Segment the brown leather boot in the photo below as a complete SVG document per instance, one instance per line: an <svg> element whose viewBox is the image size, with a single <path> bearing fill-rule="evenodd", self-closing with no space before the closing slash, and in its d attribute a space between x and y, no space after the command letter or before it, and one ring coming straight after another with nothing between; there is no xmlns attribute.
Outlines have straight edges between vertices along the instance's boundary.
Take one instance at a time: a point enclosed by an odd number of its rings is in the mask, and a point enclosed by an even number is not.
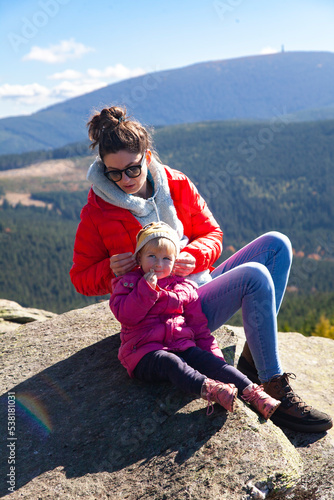
<svg viewBox="0 0 334 500"><path fill-rule="evenodd" d="M244 345L243 350L238 361L237 368L240 371L250 379L250 380L258 385L262 384L259 379L253 358L248 345L247 340Z"/></svg>
<svg viewBox="0 0 334 500"><path fill-rule="evenodd" d="M294 392L289 383L289 378L297 378L293 373L285 373L284 374L273 378L268 382L263 383L263 387L265 392L274 398L281 401L281 404L271 418L276 425L285 427L295 431L311 433L314 432L323 432L329 429L333 426L332 418L328 415L315 409L308 405Z"/></svg>

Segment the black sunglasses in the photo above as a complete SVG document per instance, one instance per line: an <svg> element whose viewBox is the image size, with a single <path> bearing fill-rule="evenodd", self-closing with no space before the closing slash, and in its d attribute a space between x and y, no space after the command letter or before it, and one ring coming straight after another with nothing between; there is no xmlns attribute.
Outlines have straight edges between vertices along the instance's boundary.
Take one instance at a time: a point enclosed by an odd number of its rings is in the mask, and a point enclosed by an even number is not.
<svg viewBox="0 0 334 500"><path fill-rule="evenodd" d="M141 170L145 162L146 154L146 150L143 156L139 165L134 165L126 168L122 170L114 169L116 170L107 170L107 168L105 165L104 175L111 181L115 182L119 182L122 178L123 171L130 178L135 178L141 175Z"/></svg>

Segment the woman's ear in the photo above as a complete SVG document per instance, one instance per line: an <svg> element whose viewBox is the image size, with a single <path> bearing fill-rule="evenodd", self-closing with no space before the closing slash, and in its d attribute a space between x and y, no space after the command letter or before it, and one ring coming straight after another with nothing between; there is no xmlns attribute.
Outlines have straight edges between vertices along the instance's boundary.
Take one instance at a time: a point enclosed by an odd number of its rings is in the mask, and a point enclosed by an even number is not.
<svg viewBox="0 0 334 500"><path fill-rule="evenodd" d="M146 152L146 162L148 166L149 166L152 160L152 154L151 150L147 149Z"/></svg>

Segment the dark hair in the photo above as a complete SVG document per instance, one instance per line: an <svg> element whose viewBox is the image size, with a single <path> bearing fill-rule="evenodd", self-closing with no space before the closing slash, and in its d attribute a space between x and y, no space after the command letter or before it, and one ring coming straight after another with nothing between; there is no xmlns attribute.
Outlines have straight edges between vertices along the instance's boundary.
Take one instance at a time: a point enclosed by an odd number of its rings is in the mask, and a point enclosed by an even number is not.
<svg viewBox="0 0 334 500"><path fill-rule="evenodd" d="M87 124L89 138L92 142L89 148L94 149L98 144L99 154L102 160L105 155L111 153L116 153L123 149L135 153L139 153L143 154L146 149L152 149L152 142L150 133L138 122L126 116L126 108L118 106L108 108L104 108L101 112L96 112Z"/></svg>

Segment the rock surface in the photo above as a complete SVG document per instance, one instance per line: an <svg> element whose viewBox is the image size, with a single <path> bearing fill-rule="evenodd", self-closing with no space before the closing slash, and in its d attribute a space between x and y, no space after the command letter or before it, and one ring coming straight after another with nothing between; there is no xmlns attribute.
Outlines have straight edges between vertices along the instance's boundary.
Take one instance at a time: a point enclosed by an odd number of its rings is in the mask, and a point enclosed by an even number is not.
<svg viewBox="0 0 334 500"><path fill-rule="evenodd" d="M17 324L23 324L35 321L44 321L53 317L57 315L54 313L38 309L30 308L25 308L13 301L8 300L4 299L0 299L0 334L16 330L18 326Z"/></svg>
<svg viewBox="0 0 334 500"><path fill-rule="evenodd" d="M334 497L334 432L307 435L280 429L270 422L266 422L239 400L235 413L231 414L216 405L213 415L207 417L205 401L184 395L166 384L148 385L130 379L117 359L119 323L111 315L107 302L62 314L46 321L30 323L0 336L2 351L0 370L1 390L1 469L0 492L1 498L10 492L11 480L14 486L10 499L113 499L118 500L157 499L161 500L178 499L247 500L252 498L328 500ZM309 402L333 415L334 388L333 379L334 342L328 339L304 337L296 333L278 335L284 370L298 373L294 388ZM230 356L235 345L238 357L244 341L243 329L237 328L229 329L224 327L215 332L221 347L232 346L225 352ZM15 436L9 436L7 424L12 422L13 406L11 402L15 398ZM15 459L14 470L7 461Z"/></svg>

